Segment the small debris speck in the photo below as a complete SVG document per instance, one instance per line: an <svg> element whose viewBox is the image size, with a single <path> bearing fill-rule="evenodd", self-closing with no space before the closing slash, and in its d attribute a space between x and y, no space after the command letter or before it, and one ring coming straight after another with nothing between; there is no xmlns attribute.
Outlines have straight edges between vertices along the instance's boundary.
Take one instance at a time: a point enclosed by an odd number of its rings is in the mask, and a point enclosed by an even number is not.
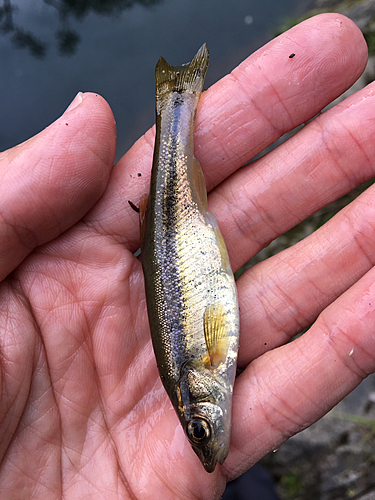
<svg viewBox="0 0 375 500"><path fill-rule="evenodd" d="M142 174L140 173L136 174L139 176L137 177L141 177Z"/></svg>
<svg viewBox="0 0 375 500"><path fill-rule="evenodd" d="M289 55L290 60L291 59L295 57L295 53L293 53Z"/></svg>

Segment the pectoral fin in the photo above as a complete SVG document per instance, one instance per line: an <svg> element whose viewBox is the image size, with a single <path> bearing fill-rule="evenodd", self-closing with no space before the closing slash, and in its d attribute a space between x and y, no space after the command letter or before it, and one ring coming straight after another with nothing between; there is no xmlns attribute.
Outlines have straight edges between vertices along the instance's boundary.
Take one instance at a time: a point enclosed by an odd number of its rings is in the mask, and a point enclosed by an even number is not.
<svg viewBox="0 0 375 500"><path fill-rule="evenodd" d="M228 349L229 342L227 325L226 312L224 306L219 302L208 305L204 314L204 331L209 360L209 364L215 368L225 361Z"/></svg>

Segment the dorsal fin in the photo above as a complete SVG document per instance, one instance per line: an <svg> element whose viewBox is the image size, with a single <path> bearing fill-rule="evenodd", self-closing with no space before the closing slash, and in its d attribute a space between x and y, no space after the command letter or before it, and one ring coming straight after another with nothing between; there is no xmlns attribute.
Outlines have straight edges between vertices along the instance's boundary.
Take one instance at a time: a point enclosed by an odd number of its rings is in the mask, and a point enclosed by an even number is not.
<svg viewBox="0 0 375 500"><path fill-rule="evenodd" d="M229 343L226 313L225 308L221 302L218 302L208 305L204 313L204 330L205 338L209 359L209 364L215 368L219 366L219 364L225 361L228 349Z"/></svg>
<svg viewBox="0 0 375 500"><path fill-rule="evenodd" d="M193 196L195 197L200 211L203 212L207 212L208 208L207 197L207 193L205 179L200 165L197 159L194 156L192 163L191 177L192 189Z"/></svg>
<svg viewBox="0 0 375 500"><path fill-rule="evenodd" d="M210 212L206 212L205 216L206 218L206 222L210 224L214 230L217 242L221 257L221 263L223 268L231 275L232 271L228 254L227 248L223 237L220 230L216 216Z"/></svg>

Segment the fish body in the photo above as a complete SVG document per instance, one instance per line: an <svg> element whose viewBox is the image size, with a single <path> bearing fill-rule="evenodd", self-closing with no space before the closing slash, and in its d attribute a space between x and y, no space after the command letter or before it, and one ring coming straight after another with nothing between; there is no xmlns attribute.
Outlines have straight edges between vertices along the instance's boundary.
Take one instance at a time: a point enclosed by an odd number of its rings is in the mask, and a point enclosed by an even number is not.
<svg viewBox="0 0 375 500"><path fill-rule="evenodd" d="M160 376L190 442L207 471L212 473L217 463L223 463L228 453L230 437L232 394L236 369L239 329L239 313L236 287L225 244L215 216L208 211L206 186L201 168L194 155L194 133L196 112L208 65L208 49L204 43L190 64L172 67L161 57L155 69L156 88L156 138L148 204L141 214L142 255L148 314L153 344Z"/></svg>

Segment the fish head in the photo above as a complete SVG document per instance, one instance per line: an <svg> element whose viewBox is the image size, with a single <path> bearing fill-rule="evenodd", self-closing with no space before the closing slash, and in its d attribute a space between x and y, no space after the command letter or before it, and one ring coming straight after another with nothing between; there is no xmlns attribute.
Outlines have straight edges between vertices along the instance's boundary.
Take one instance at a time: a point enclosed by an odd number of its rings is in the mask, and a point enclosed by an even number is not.
<svg viewBox="0 0 375 500"><path fill-rule="evenodd" d="M231 388L223 377L211 370L194 368L186 370L180 381L177 392L177 403L176 408L187 437L194 451L198 456L207 472L213 472L217 464L222 464L227 456L229 449L231 421Z"/></svg>
<svg viewBox="0 0 375 500"><path fill-rule="evenodd" d="M201 402L190 406L190 418L186 420L185 431L192 448L199 458L207 472L213 472L217 464L223 464L224 461L228 454L230 437L230 415L228 419L227 413L220 405L210 402Z"/></svg>

